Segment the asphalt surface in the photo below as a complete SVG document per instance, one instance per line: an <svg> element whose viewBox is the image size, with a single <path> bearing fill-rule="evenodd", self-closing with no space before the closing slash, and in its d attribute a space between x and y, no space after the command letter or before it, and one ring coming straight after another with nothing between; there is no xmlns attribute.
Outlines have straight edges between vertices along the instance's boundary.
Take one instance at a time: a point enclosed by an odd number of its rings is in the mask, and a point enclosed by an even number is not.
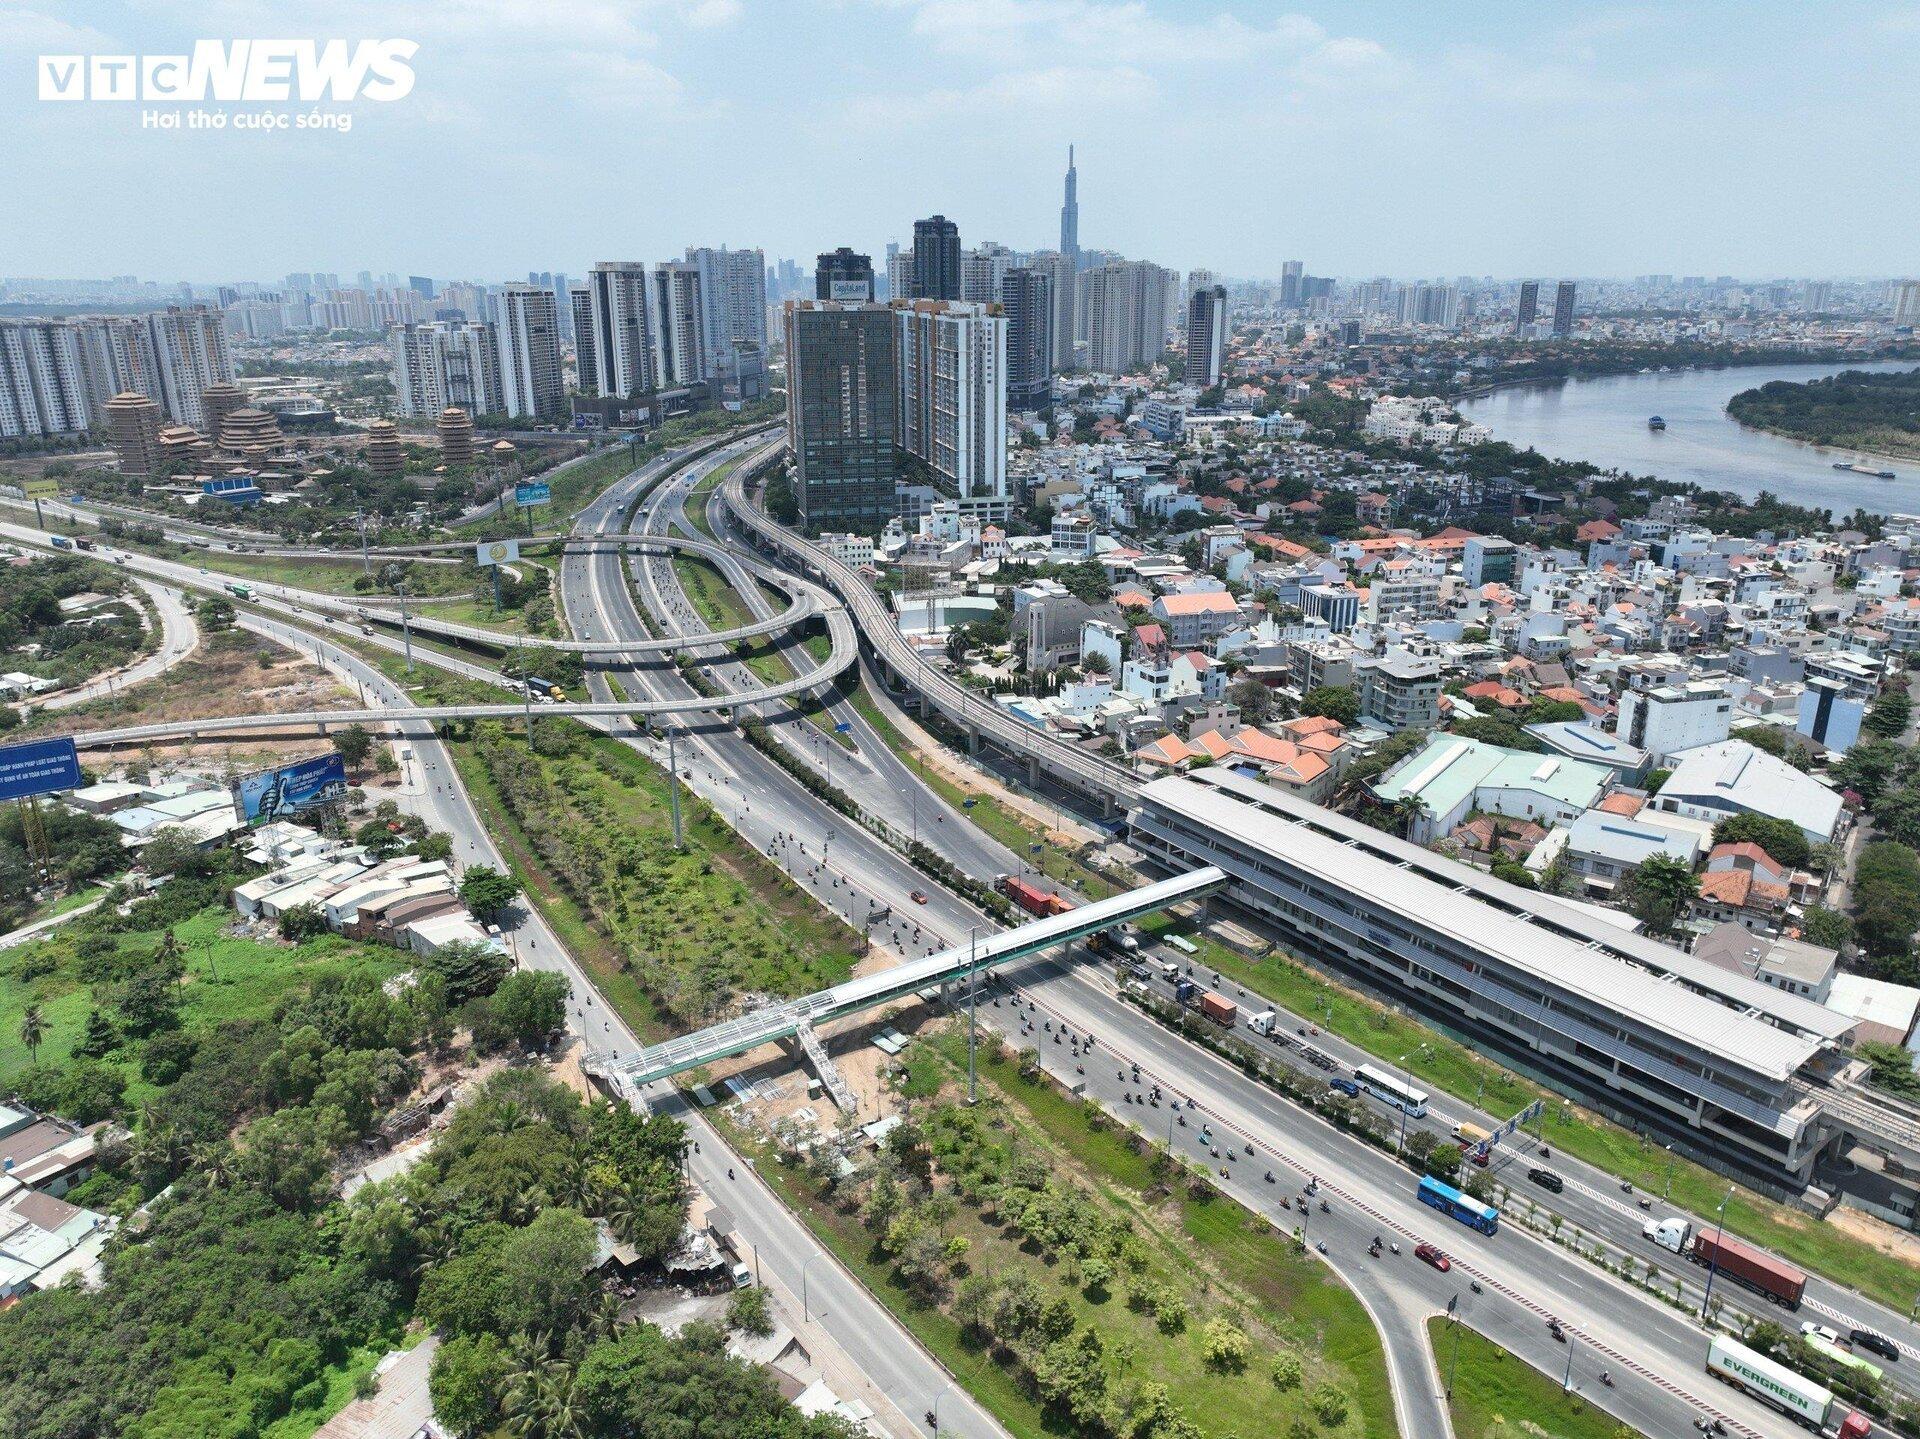
<svg viewBox="0 0 1920 1439"><path fill-rule="evenodd" d="M1404 1433L1447 1432L1422 1321L1457 1295L1469 1322L1545 1370L1558 1373L1572 1355L1572 1382L1593 1387L1603 1366L1615 1380L1604 1405L1650 1435L1683 1434L1709 1404L1741 1434L1784 1433L1780 1417L1706 1379L1704 1335L1679 1314L1510 1225L1488 1240L1415 1202L1411 1173L1121 1003L1110 980L1087 963L1041 958L1011 967L1005 979L1040 1007L1026 1018L1100 1036L1092 1065L1040 1029L1042 1055L1067 1079L1156 1137L1171 1107L1129 1104L1134 1059L1148 1082L1198 1100L1185 1125L1168 1124L1175 1146L1228 1171L1221 1185L1272 1217L1308 1173L1318 1175L1330 1211L1306 1215L1309 1236L1373 1312L1385 1336ZM677 746L682 779L814 896L905 957L937 949L992 921L932 883L864 829L829 811L729 726L691 723ZM820 1296L828 1326L912 1425L938 1400L945 1433L1000 1433L840 1266L822 1259L802 1225L739 1163L729 1181L718 1138L693 1114L695 1176L728 1207L784 1288ZM797 751L837 765L836 782L944 854L983 879L1018 863L925 788L847 705L837 707L867 772L846 782L847 752L811 733L791 739ZM570 556L562 572L563 595L577 630L623 636L645 634L634 589L653 614L652 628L702 629L672 578L670 561L636 559L633 591L621 556ZM523 962L568 972L580 1003L573 1019L589 1042L614 1061L639 1053L639 1042L599 1004L589 983L535 913L523 914L510 932ZM501 863L435 740L415 739L410 767L430 822L453 835L461 862ZM353 655L269 616L245 616L243 624L329 658L376 703L402 707L408 697ZM639 485L665 467L664 460L619 484L581 516L583 529L612 531ZM681 524L676 499L725 453L697 465L640 511L639 524ZM658 695L686 682L657 659L618 675L620 685ZM982 1019L1012 1039L1029 1041L1009 996L981 1006ZM1196 1120L1238 1140L1242 1155L1231 1161L1200 1153ZM1590 1202L1604 1223L1605 1191L1557 1164L1569 1178L1567 1204ZM1411 1258L1416 1237L1442 1245L1458 1262L1444 1275ZM1378 1232L1407 1252L1369 1259L1366 1242ZM1545 1331L1549 1312L1565 1322L1574 1347L1558 1346ZM608 675L594 671L590 683L610 694ZM772 727L815 729L795 716ZM1640 1211L1624 1215L1636 1244Z"/></svg>

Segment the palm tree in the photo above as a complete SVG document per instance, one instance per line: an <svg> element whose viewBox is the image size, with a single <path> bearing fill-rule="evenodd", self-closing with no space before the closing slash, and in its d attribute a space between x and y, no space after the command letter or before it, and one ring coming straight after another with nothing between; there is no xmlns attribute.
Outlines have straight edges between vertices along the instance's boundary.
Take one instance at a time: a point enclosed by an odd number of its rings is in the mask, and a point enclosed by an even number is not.
<svg viewBox="0 0 1920 1439"><path fill-rule="evenodd" d="M21 1020L19 1034L21 1042L28 1047L33 1061L37 1063L37 1048L46 1036L46 1026L40 1006L36 1004L30 1004L25 1007Z"/></svg>

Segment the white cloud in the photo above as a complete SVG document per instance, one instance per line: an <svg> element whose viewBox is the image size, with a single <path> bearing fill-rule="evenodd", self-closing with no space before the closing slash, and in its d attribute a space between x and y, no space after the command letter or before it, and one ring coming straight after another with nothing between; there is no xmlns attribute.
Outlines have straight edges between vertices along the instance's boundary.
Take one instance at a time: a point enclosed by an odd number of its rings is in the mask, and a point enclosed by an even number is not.
<svg viewBox="0 0 1920 1439"><path fill-rule="evenodd" d="M695 0L687 8L685 13L686 23L695 28L714 28L731 24L739 20L744 12L741 0Z"/></svg>
<svg viewBox="0 0 1920 1439"><path fill-rule="evenodd" d="M1158 98L1158 88L1150 76L1130 66L1094 67L1061 66L1002 73L974 86L941 88L910 93L871 94L853 99L838 111L838 118L856 125L884 129L960 121L987 125L1008 124L1024 125L1039 117L1050 125L1068 119L1089 119L1116 112L1136 113Z"/></svg>

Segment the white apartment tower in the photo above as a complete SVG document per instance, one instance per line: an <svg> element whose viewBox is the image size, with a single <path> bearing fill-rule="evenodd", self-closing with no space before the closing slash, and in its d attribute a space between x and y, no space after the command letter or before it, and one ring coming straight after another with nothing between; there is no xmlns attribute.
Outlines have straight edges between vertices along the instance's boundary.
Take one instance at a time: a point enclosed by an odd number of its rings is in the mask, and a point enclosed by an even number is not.
<svg viewBox="0 0 1920 1439"><path fill-rule="evenodd" d="M474 417L506 412L497 335L494 325L451 321L397 326L390 331L397 408L403 416L436 419L445 408L455 405Z"/></svg>
<svg viewBox="0 0 1920 1439"><path fill-rule="evenodd" d="M963 498L1006 495L1006 358L1007 322L996 305L922 300L894 305L898 336L898 444L943 477Z"/></svg>
<svg viewBox="0 0 1920 1439"><path fill-rule="evenodd" d="M707 377L706 348L704 342L704 319L699 269L694 263L664 262L653 267L650 303L652 367L656 388L696 384Z"/></svg>
<svg viewBox="0 0 1920 1439"><path fill-rule="evenodd" d="M688 247L685 259L698 270L702 311L702 339L710 378L727 371L729 352L750 345L765 353L768 343L765 259L761 249L734 250Z"/></svg>
<svg viewBox="0 0 1920 1439"><path fill-rule="evenodd" d="M551 287L509 283L494 296L494 317L504 411L511 417L558 419L564 407L565 393L561 366L557 300Z"/></svg>
<svg viewBox="0 0 1920 1439"><path fill-rule="evenodd" d="M1172 272L1146 261L1119 261L1085 271L1080 277L1079 307L1084 310L1088 347L1088 364L1094 371L1116 374L1145 369L1157 359L1163 348L1178 290L1178 277Z"/></svg>
<svg viewBox="0 0 1920 1439"><path fill-rule="evenodd" d="M82 326L60 321L0 321L0 438L38 437L83 432L104 420L104 405L114 392L103 346L90 343L94 337Z"/></svg>

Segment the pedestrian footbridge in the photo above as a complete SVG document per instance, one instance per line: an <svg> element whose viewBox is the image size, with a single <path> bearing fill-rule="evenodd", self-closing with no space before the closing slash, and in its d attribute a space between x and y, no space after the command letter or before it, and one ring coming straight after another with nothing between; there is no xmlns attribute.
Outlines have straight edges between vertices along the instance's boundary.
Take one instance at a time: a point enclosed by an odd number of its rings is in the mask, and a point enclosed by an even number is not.
<svg viewBox="0 0 1920 1439"><path fill-rule="evenodd" d="M801 1033L803 1029L912 995L922 990L1072 941L1220 889L1229 879L1225 871L1211 866L990 934L884 971L863 976L648 1048L619 1067L632 1085L643 1085Z"/></svg>

